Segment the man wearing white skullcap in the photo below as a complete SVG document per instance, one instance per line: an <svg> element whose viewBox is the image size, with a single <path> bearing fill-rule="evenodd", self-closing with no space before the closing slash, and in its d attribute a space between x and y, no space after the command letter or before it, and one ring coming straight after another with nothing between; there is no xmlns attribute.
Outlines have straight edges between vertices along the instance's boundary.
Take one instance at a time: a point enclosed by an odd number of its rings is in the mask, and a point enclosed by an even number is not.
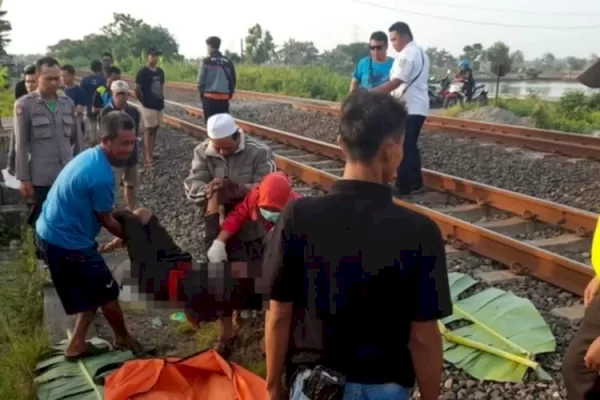
<svg viewBox="0 0 600 400"><path fill-rule="evenodd" d="M254 185L260 183L264 176L276 170L271 151L267 145L253 138L246 136L228 113L214 114L206 121L208 138L194 149L190 172L184 183L184 188L187 198L203 209L205 226L205 249L209 248L220 232L220 214L226 213L232 210L234 205L241 201ZM245 224L233 242L228 242L227 251L229 261L252 261L253 254L262 254L254 248L261 247L266 233L262 224ZM220 316L222 327L222 335L216 349L226 358L230 353L235 337L230 311L223 311Z"/></svg>

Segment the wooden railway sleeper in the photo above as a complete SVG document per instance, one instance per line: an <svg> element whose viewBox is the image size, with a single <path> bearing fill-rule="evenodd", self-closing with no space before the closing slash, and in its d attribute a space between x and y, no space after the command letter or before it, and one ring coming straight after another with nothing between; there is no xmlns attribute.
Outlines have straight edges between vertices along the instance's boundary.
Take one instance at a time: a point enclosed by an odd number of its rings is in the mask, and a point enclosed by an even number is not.
<svg viewBox="0 0 600 400"><path fill-rule="evenodd" d="M491 204L492 203L488 200L482 197L478 197L476 201L477 205L484 207L489 207Z"/></svg>
<svg viewBox="0 0 600 400"><path fill-rule="evenodd" d="M535 220L537 216L536 214L531 212L532 211L526 210L522 213L522 218L526 220Z"/></svg>
<svg viewBox="0 0 600 400"><path fill-rule="evenodd" d="M591 236L589 231L583 227L580 226L576 228L575 232L578 236L583 237L589 237Z"/></svg>
<svg viewBox="0 0 600 400"><path fill-rule="evenodd" d="M448 235L446 239L446 240L450 245L453 248L461 251L469 249L469 245L463 241L457 238L453 235Z"/></svg>
<svg viewBox="0 0 600 400"><path fill-rule="evenodd" d="M525 275L529 275L531 271L529 267L525 266L518 262L514 262L509 265L509 270L515 274L520 276Z"/></svg>

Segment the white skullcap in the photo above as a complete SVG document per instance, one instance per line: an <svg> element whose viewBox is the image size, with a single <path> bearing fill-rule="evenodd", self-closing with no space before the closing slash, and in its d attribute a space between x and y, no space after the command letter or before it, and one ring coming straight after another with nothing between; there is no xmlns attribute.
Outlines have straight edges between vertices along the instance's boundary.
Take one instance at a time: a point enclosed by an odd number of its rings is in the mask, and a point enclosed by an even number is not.
<svg viewBox="0 0 600 400"><path fill-rule="evenodd" d="M125 92L129 92L129 86L127 82L122 80L116 80L111 83L110 90L113 92L121 93Z"/></svg>
<svg viewBox="0 0 600 400"><path fill-rule="evenodd" d="M207 122L207 134L210 139L220 139L232 136L235 133L240 129L236 124L233 118L229 114L225 113L212 115Z"/></svg>

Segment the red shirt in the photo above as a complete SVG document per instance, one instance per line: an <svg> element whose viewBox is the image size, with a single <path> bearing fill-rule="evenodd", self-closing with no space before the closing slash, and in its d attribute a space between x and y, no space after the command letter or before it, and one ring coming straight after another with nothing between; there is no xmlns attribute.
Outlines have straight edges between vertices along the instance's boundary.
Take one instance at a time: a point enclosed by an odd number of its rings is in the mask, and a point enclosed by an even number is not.
<svg viewBox="0 0 600 400"><path fill-rule="evenodd" d="M237 204L233 210L227 215L221 226L221 229L233 235L237 234L245 223L252 220L253 221L260 219L264 227L268 232L273 226L275 224L261 217L258 210L259 190L259 186L255 186L245 197L241 202ZM302 197L302 196L292 191L290 198L292 200Z"/></svg>

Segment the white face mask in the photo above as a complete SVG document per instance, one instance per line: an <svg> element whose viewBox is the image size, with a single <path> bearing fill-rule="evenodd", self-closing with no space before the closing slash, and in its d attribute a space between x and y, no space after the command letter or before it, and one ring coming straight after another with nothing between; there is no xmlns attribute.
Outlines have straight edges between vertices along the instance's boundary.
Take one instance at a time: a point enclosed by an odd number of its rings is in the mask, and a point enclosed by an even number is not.
<svg viewBox="0 0 600 400"><path fill-rule="evenodd" d="M276 222L280 215L280 212L276 212L263 209L264 208L259 208L260 214L268 221L274 223Z"/></svg>

